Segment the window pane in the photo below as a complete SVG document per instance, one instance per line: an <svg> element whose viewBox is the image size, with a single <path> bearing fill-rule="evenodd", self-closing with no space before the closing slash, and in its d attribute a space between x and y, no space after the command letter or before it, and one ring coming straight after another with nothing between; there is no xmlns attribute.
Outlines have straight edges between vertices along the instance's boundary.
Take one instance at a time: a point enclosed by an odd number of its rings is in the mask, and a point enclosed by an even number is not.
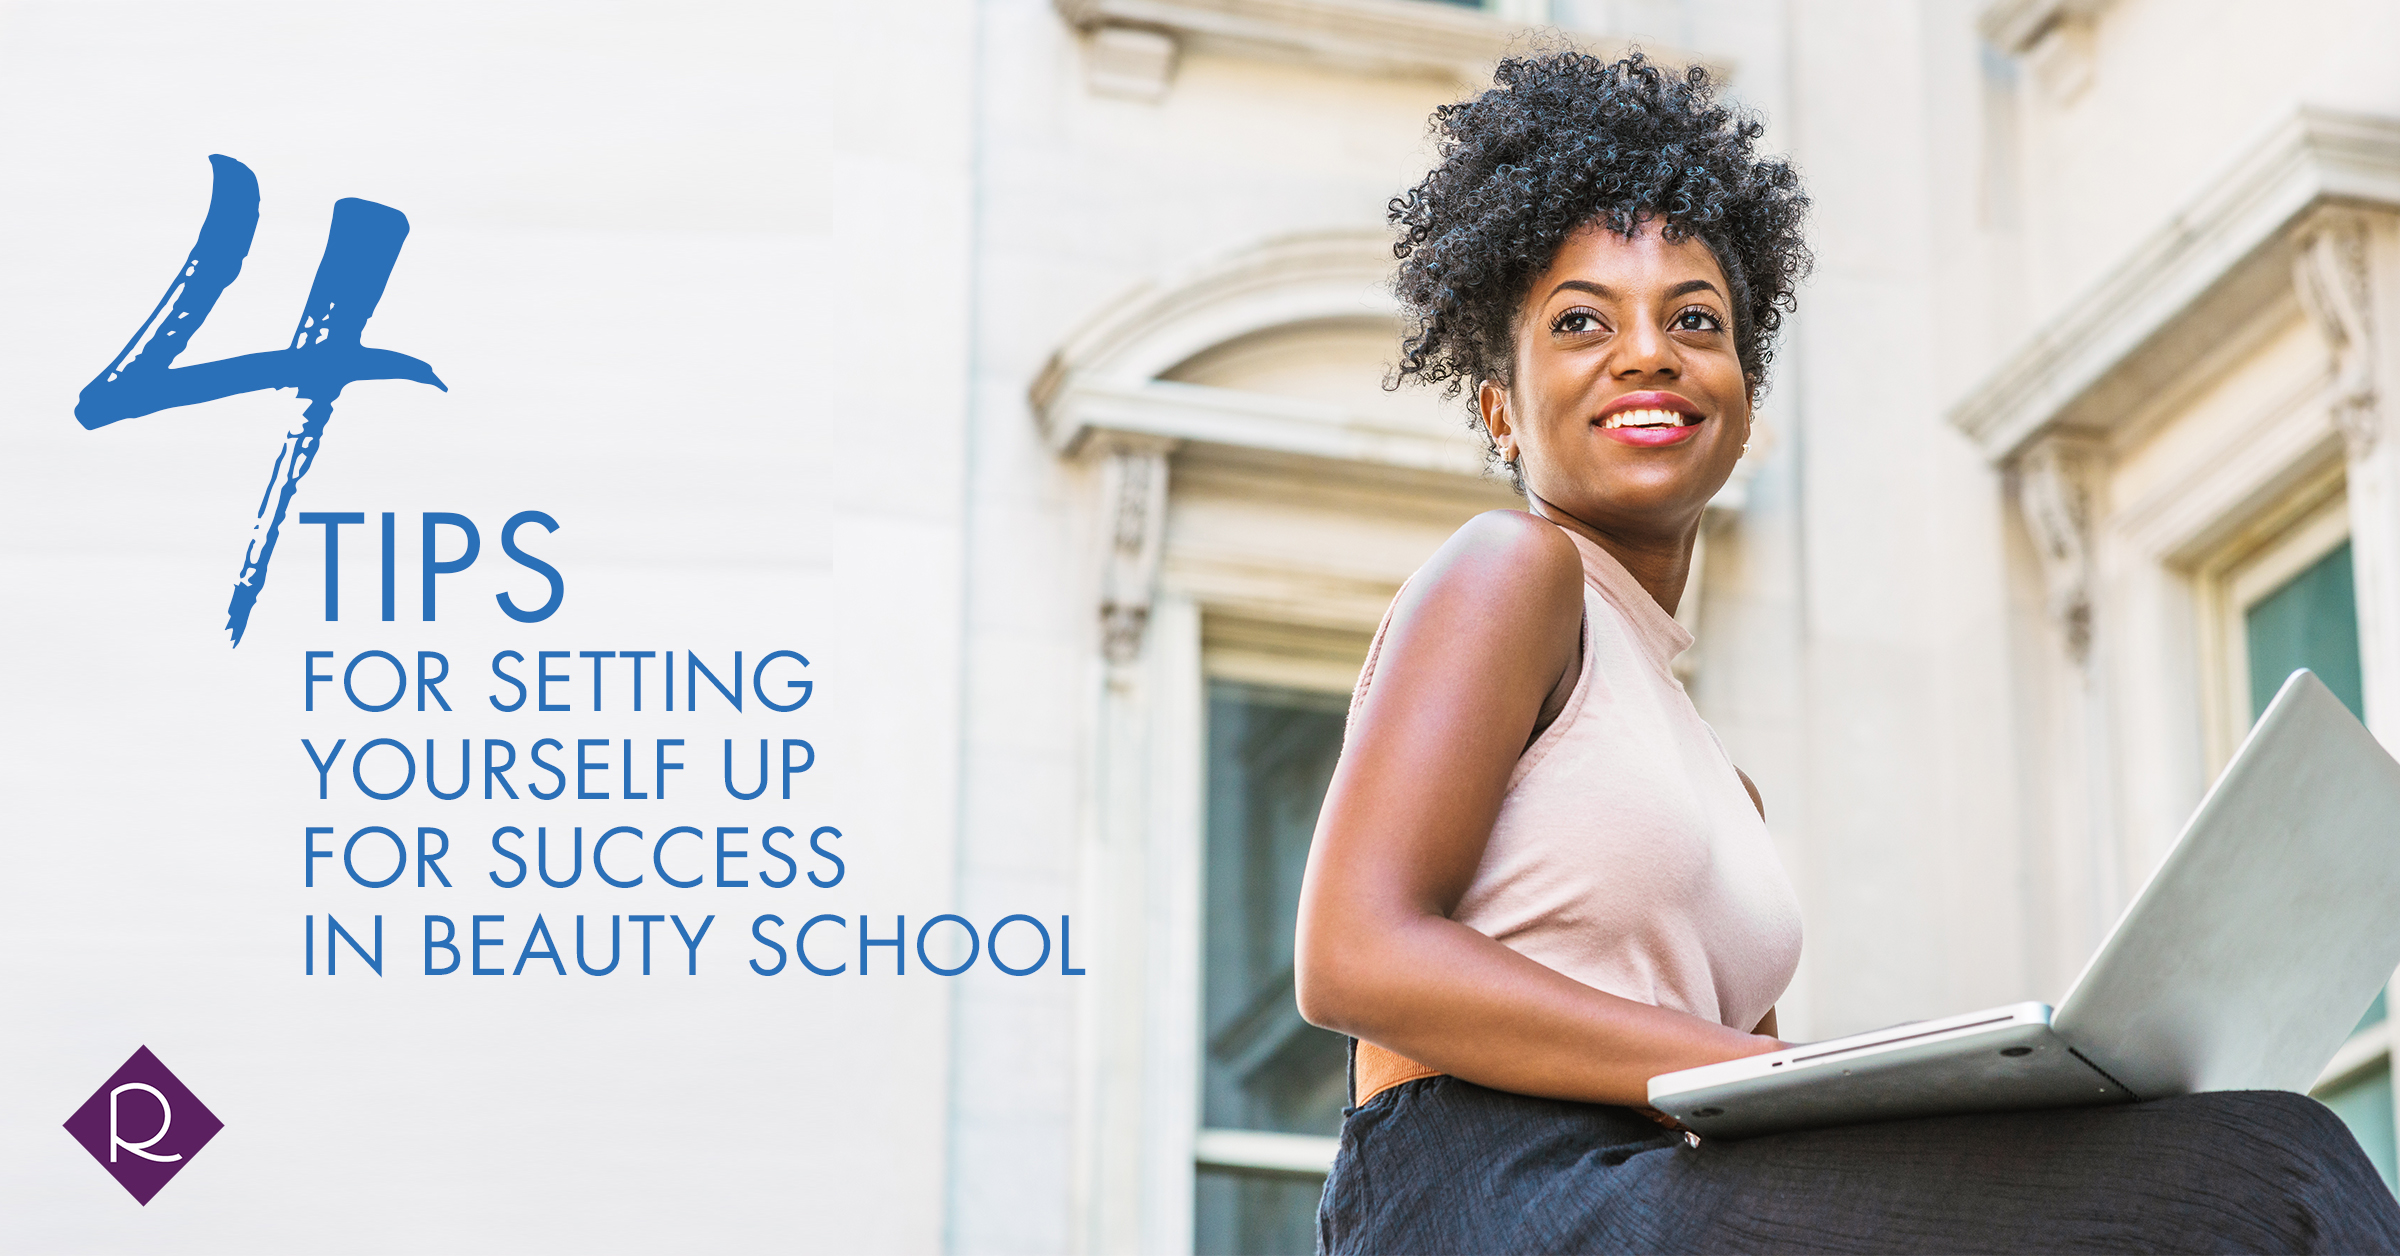
<svg viewBox="0 0 2400 1256"><path fill-rule="evenodd" d="M2294 669L2309 668L2355 714L2364 715L2358 633L2350 544L2345 542L2279 588L2244 609L2253 718L2260 714ZM2345 1122L2389 1185L2395 1184L2396 1146L2393 1078L2388 1063L2380 1064L2318 1095ZM2360 1031L2386 1019L2386 997L2379 992L2357 1026Z"/></svg>
<svg viewBox="0 0 2400 1256"><path fill-rule="evenodd" d="M1308 1256L1315 1251L1317 1204L1323 1188L1323 1177L1271 1173L1208 1167L1197 1173L1195 1256Z"/></svg>
<svg viewBox="0 0 2400 1256"><path fill-rule="evenodd" d="M2388 1185L2400 1189L2400 1176L2396 1176L2396 1165L2400 1165L2400 1155L2396 1155L2393 1078L2388 1063L2380 1063L2352 1079L2318 1094L2318 1098L2344 1120Z"/></svg>
<svg viewBox="0 0 2400 1256"><path fill-rule="evenodd" d="M1203 1124L1209 1127L1336 1135L1347 1096L1343 1038L1302 1022L1293 997L1293 939L1300 882L1318 811L1340 748L1346 699L1340 696L1217 682L1211 686L1209 707L1204 1006Z"/></svg>
<svg viewBox="0 0 2400 1256"><path fill-rule="evenodd" d="M2262 711L2294 669L2310 668L2353 712L2363 718L2362 684L2350 544L2346 542L2280 588L2245 609L2253 718Z"/></svg>
<svg viewBox="0 0 2400 1256"><path fill-rule="evenodd" d="M1294 1000L1293 947L1299 886L1319 809L1340 748L1347 699L1338 695L1215 682L1209 691L1205 874L1202 1125L1322 1136L1338 1133L1348 1091L1344 1039L1301 1020ZM1313 1252L1320 1176L1211 1167L1198 1170L1194 1238L1201 1253Z"/></svg>

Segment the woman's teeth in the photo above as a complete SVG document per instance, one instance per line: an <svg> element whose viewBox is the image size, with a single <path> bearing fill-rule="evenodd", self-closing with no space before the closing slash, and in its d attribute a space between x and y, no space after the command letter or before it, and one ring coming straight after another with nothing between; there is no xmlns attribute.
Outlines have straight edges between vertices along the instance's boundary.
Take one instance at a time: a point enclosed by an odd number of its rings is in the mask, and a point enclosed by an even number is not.
<svg viewBox="0 0 2400 1256"><path fill-rule="evenodd" d="M1663 409L1624 410L1606 417L1603 426L1608 429L1627 427L1665 426L1682 426L1699 421L1694 417Z"/></svg>

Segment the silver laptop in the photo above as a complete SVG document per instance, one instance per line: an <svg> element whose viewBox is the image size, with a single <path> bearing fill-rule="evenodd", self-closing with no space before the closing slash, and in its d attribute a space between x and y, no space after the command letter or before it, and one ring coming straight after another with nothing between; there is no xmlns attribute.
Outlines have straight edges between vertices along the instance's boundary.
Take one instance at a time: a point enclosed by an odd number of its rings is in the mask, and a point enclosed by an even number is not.
<svg viewBox="0 0 2400 1256"><path fill-rule="evenodd" d="M2400 964L2400 766L2310 672L2291 675L2156 871L2058 1006L2025 1003L1891 1028L1658 1076L1649 1081L1650 1103L1706 1137L1738 1138L1787 1130L1929 1115L2127 1102L2204 1091L2258 1089L2307 1090Z"/></svg>

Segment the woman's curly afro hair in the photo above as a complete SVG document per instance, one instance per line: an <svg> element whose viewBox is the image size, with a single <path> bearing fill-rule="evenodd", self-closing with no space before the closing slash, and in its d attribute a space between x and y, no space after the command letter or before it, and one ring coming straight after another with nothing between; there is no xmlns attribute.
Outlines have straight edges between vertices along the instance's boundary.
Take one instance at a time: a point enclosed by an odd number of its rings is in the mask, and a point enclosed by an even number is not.
<svg viewBox="0 0 2400 1256"><path fill-rule="evenodd" d="M1512 327L1528 287L1570 234L1591 223L1627 236L1654 220L1668 239L1697 238L1712 251L1731 287L1736 351L1753 400L1762 392L1777 332L1812 261L1799 230L1809 202L1791 165L1754 151L1764 123L1719 101L1707 69L1696 65L1678 76L1636 52L1614 63L1569 50L1503 60L1490 91L1435 111L1440 163L1422 182L1390 203L1389 218L1399 229L1395 291L1414 318L1392 384L1408 378L1444 385L1449 396L1483 380L1510 380Z"/></svg>

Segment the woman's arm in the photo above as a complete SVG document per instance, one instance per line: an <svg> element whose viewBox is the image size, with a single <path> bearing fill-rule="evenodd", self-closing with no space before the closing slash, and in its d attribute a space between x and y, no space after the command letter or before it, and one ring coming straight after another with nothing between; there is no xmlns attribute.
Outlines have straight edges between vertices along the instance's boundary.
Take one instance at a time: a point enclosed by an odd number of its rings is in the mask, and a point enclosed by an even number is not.
<svg viewBox="0 0 2400 1256"><path fill-rule="evenodd" d="M1516 512L1492 512L1468 523L1409 586L1385 634L1371 687L1350 731L1321 813L1302 890L1296 949L1298 1007L1311 1022L1368 1040L1462 1079L1518 1093L1619 1104L1646 1104L1646 1080L1657 1074L1776 1049L1776 1040L1602 992L1574 981L1450 919L1481 859L1509 777L1548 695L1579 657L1583 571L1572 543L1553 525Z"/></svg>

